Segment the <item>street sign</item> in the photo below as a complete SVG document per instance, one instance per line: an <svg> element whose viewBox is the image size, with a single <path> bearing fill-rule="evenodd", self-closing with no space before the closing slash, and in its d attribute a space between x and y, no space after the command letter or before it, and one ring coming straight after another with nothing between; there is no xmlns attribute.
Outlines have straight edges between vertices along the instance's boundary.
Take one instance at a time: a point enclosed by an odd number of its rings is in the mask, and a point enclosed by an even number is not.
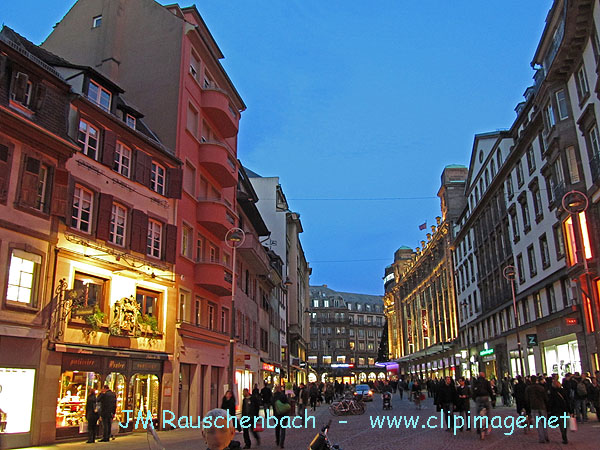
<svg viewBox="0 0 600 450"><path fill-rule="evenodd" d="M526 335L527 341L527 347L539 346L538 345L538 339L537 334L528 334Z"/></svg>
<svg viewBox="0 0 600 450"><path fill-rule="evenodd" d="M577 325L578 321L577 318L565 318L565 322L567 326Z"/></svg>

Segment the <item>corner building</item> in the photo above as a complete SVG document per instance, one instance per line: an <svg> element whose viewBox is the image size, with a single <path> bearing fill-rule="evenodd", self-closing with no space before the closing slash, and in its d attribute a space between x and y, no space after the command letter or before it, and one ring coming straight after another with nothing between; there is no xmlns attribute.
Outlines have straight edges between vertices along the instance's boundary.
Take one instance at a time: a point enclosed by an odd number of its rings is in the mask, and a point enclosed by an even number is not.
<svg viewBox="0 0 600 450"><path fill-rule="evenodd" d="M182 8L175 4L164 7L150 0L132 0L125 2L81 0L74 5L44 42L43 47L75 63L89 65L127 91L132 102L146 113L147 123L166 146L173 149L183 168L183 193L176 209L177 236L173 240L176 250L175 305L177 326L174 341L174 356L169 377L172 383L161 387L165 402L175 414L201 415L219 405L227 384L233 270L231 253L224 240L228 230L238 225L236 190L238 173L237 138L239 119L245 105L219 61L223 55L195 7Z"/></svg>

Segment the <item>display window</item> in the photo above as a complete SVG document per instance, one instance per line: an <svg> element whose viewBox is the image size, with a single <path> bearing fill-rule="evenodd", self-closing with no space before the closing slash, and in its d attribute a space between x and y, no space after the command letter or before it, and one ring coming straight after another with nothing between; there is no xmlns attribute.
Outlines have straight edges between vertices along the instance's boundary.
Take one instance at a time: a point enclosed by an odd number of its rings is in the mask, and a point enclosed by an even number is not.
<svg viewBox="0 0 600 450"><path fill-rule="evenodd" d="M113 372L107 376L104 384L108 385L110 390L114 392L116 397L116 407L115 420L120 422L124 422L124 419L122 411L128 408L125 408L126 394L126 379L124 375L119 373Z"/></svg>
<svg viewBox="0 0 600 450"><path fill-rule="evenodd" d="M30 431L33 402L33 397L35 377L35 369L7 368L0 367L0 434L19 433L25 433Z"/></svg>
<svg viewBox="0 0 600 450"><path fill-rule="evenodd" d="M99 373L78 371L63 371L59 384L59 395L57 403L56 418L56 427L74 427L85 421L85 409L87 398L91 392L99 393L101 386L101 377Z"/></svg>
<svg viewBox="0 0 600 450"><path fill-rule="evenodd" d="M557 373L561 379L568 372L572 373L577 372L581 372L581 365L579 349L577 340L574 340L561 344L546 346L544 348L544 353L547 373Z"/></svg>
<svg viewBox="0 0 600 450"><path fill-rule="evenodd" d="M142 411L143 417L147 417L149 411L153 419L158 419L159 412L160 382L158 376L151 374L142 374L138 373L131 376L130 391L131 400L130 405L133 405L133 417L137 418L138 412Z"/></svg>

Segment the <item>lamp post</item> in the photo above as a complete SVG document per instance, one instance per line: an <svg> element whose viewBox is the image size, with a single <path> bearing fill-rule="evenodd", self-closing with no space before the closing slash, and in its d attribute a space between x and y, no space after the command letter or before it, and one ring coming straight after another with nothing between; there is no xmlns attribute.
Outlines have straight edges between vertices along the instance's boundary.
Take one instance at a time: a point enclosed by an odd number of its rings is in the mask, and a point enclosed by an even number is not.
<svg viewBox="0 0 600 450"><path fill-rule="evenodd" d="M470 342L468 333L467 331L465 340L467 345L467 364L468 374L469 378L472 378L472 371L470 357L471 359L470 348ZM464 314L463 318L466 318L466 312L468 304L466 299L462 299L464 300L460 303L463 308Z"/></svg>
<svg viewBox="0 0 600 450"><path fill-rule="evenodd" d="M503 274L504 278L510 281L511 285L513 303L513 307L515 323L517 341L519 357L520 368L521 372L521 376L525 376L524 372L522 352L521 342L520 335L520 328L519 319L517 311L515 288L514 283L516 275L516 271L514 265L507 265L503 270Z"/></svg>
<svg viewBox="0 0 600 450"><path fill-rule="evenodd" d="M243 243L245 239L245 232L240 228L235 227L230 229L226 234L225 238L225 242L228 247L232 249L232 293L230 321L229 362L229 389L233 392L235 381L234 353L235 333L235 328L236 324L235 319L236 315L235 310L236 271L236 251Z"/></svg>
<svg viewBox="0 0 600 450"><path fill-rule="evenodd" d="M439 329L440 339L442 346L442 376L445 377L446 375L445 370L446 370L444 357L445 347L445 339L442 332L442 326L443 322L440 318L438 321Z"/></svg>

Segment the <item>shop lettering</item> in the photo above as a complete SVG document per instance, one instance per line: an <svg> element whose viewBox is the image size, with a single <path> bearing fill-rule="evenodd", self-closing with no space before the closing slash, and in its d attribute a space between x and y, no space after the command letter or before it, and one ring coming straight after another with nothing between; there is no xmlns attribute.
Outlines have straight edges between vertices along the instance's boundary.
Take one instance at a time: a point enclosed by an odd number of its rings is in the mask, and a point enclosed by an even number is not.
<svg viewBox="0 0 600 450"><path fill-rule="evenodd" d="M124 369L126 365L125 362L121 362L110 360L108 364L108 367L111 369Z"/></svg>
<svg viewBox="0 0 600 450"><path fill-rule="evenodd" d="M89 360L91 359L84 360L86 359L76 358L78 359L73 359L70 361L72 365L87 366L94 366L96 362L95 360Z"/></svg>

